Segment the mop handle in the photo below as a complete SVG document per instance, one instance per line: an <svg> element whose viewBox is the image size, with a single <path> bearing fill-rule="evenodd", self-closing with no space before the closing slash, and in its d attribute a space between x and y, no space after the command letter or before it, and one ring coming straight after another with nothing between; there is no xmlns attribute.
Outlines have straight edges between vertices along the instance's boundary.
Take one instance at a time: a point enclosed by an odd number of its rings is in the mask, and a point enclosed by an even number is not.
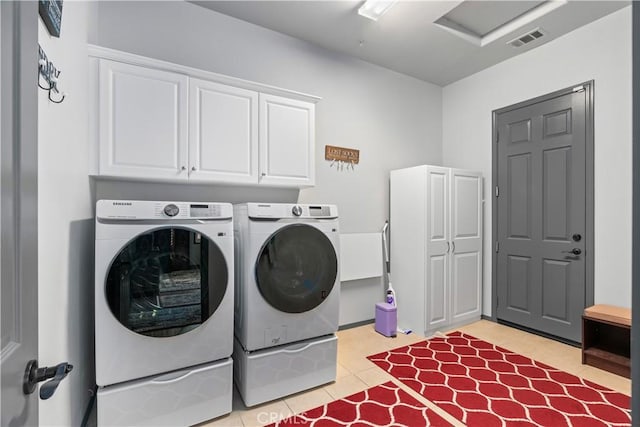
<svg viewBox="0 0 640 427"><path fill-rule="evenodd" d="M386 220L382 229L383 251L384 249L384 259L386 267L386 271L388 275L390 271L390 266L389 251L387 237L387 231L389 227L389 222L387 221Z"/></svg>

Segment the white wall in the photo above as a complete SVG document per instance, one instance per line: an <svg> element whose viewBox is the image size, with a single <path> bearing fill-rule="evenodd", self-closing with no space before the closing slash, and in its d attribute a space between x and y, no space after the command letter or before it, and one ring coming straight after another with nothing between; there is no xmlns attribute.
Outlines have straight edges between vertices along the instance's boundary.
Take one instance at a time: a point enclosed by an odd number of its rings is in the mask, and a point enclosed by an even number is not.
<svg viewBox="0 0 640 427"><path fill-rule="evenodd" d="M440 164L442 159L441 135L442 117L440 87L340 54L307 43L182 1L154 2L100 2L98 9L98 21L89 39L95 44L323 97L316 107L316 186L299 192L258 189L240 189L209 186L186 187L112 182L97 182L96 198L144 198L161 197L165 199L198 198L208 200L238 202L254 199L308 203L332 203L338 205L341 231L347 233L379 231L388 215L388 172L392 169L427 163ZM340 324L346 324L373 318L375 303L383 298L381 279L367 279L342 284ZM324 145L334 145L360 149L360 164L352 171L337 172L324 158Z"/></svg>
<svg viewBox="0 0 640 427"><path fill-rule="evenodd" d="M595 80L595 195L595 255L595 302L629 307L631 303L631 171L632 136L631 95L631 7L627 7L542 46L447 86L443 90L443 160L445 165L482 171L485 178L485 194L490 195L492 162L491 138L493 110L593 79ZM485 245L483 314L491 315L491 243L492 229L491 200L488 196L485 205Z"/></svg>
<svg viewBox="0 0 640 427"><path fill-rule="evenodd" d="M61 72L59 86L67 95L62 105L49 102L46 91L39 90L38 135L38 224L39 246L38 256L39 296L39 365L52 366L64 361L74 364L74 369L60 385L52 398L39 401L40 426L79 426L90 399L89 391L94 383L93 330L93 226L92 199L88 174L87 107L88 71L87 56L88 4L81 2L65 2L60 39L51 37L40 19L39 42L49 58Z"/></svg>

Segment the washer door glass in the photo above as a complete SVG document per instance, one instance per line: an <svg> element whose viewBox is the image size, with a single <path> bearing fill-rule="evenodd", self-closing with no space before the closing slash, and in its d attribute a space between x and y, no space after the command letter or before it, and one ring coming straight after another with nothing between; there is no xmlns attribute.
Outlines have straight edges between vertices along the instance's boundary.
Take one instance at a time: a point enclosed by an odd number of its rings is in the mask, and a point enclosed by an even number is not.
<svg viewBox="0 0 640 427"><path fill-rule="evenodd" d="M213 314L220 304L226 291L228 272L224 256L216 244L197 232L181 228L161 228L137 236L116 256L109 270L106 282L106 299L111 312L126 328L143 335L155 337L168 337L185 333L203 323Z"/></svg>
<svg viewBox="0 0 640 427"><path fill-rule="evenodd" d="M260 251L256 267L256 280L259 290L266 301L272 306L282 312L295 313L300 313L308 311L320 305L330 293L335 283L337 275L337 259L335 250L331 242L325 234L314 227L303 224L296 224L287 226L279 230L270 237Z"/></svg>

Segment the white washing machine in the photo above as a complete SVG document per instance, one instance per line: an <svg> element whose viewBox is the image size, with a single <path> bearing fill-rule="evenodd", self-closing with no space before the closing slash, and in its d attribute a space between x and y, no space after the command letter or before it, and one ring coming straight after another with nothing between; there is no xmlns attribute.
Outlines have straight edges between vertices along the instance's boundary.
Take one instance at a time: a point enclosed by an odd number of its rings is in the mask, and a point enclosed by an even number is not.
<svg viewBox="0 0 640 427"><path fill-rule="evenodd" d="M249 203L234 206L234 230L236 238L236 282L234 368L235 381L246 405L251 406L336 380L337 339L334 334L338 330L339 310L339 232L337 207L333 205L309 205Z"/></svg>
<svg viewBox="0 0 640 427"><path fill-rule="evenodd" d="M95 342L98 425L190 425L231 412L232 387L233 315L233 213L231 204L106 200L99 200L96 205L95 290Z"/></svg>

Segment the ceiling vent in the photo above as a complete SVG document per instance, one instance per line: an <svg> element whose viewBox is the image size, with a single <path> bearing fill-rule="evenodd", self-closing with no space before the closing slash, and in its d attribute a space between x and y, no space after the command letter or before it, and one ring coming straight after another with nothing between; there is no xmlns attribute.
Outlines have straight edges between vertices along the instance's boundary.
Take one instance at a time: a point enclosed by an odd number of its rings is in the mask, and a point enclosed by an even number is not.
<svg viewBox="0 0 640 427"><path fill-rule="evenodd" d="M537 28L533 30L507 42L507 44L512 46L518 48L534 41L544 36L544 32L541 29Z"/></svg>

